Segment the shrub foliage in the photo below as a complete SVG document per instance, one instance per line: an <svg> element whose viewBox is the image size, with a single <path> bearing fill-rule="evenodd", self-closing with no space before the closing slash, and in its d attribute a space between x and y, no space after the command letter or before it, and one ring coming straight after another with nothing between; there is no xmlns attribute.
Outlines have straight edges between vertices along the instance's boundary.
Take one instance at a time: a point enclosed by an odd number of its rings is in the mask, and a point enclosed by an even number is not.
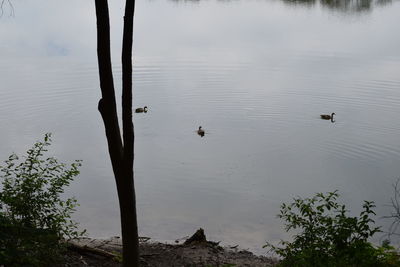
<svg viewBox="0 0 400 267"><path fill-rule="evenodd" d="M336 202L339 195L336 191L324 194L320 192L311 198L294 198L294 202L290 204L282 204L278 217L286 221L285 228L286 231L295 230L296 232L291 242L285 241L280 241L280 246L276 246L268 243L264 246L269 248L275 253L282 257L281 265L284 266L359 266L400 266L400 262L399 257L395 250L388 244L378 247L374 246L367 240L376 233L380 231L379 227L374 227L374 221L371 217L376 213L372 210L375 206L373 202L367 201L364 202L362 211L358 217L352 217L348 215L348 211L345 206Z"/></svg>
<svg viewBox="0 0 400 267"><path fill-rule="evenodd" d="M69 185L73 178L79 174L80 160L68 165L58 162L57 158L44 156L51 143L51 134L46 134L43 141L35 143L32 148L27 151L26 155L20 158L14 153L5 161L5 165L0 167L0 176L2 187L0 194L0 262L8 266L48 266L58 261L64 248L64 240L81 236L85 232L78 232L77 223L72 220L71 216L78 204L75 198L62 199L64 188Z"/></svg>

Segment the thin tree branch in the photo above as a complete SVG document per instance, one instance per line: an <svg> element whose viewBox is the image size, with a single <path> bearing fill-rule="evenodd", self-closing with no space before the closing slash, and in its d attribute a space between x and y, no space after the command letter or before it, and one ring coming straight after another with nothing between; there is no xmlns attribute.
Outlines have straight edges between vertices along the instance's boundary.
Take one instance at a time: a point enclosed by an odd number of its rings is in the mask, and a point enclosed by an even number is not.
<svg viewBox="0 0 400 267"><path fill-rule="evenodd" d="M391 204L389 205L392 209L390 215L385 216L381 217L385 219L389 219L393 220L389 227L388 232L386 233L389 240L390 240L391 236L396 235L400 235L399 233L397 233L400 226L400 189L399 187L400 179L396 179L398 180L392 185L394 190L394 195L391 199Z"/></svg>
<svg viewBox="0 0 400 267"><path fill-rule="evenodd" d="M118 162L122 162L123 156L123 146L121 138L119 125L118 121L114 87L111 61L110 42L110 30L108 5L107 0L96 0L95 3L97 22L97 48L100 84L102 94L102 98L99 102L98 107L104 121L110 156L113 168L114 174L118 176L121 171L118 167Z"/></svg>
<svg viewBox="0 0 400 267"><path fill-rule="evenodd" d="M123 83L122 94L122 104L123 112L122 110L123 128L124 156L128 168L133 168L133 162L134 138L134 134L132 118L132 58L133 36L133 22L134 14L135 0L126 0L125 12L124 21L123 38L122 55L121 62L122 60L122 79Z"/></svg>

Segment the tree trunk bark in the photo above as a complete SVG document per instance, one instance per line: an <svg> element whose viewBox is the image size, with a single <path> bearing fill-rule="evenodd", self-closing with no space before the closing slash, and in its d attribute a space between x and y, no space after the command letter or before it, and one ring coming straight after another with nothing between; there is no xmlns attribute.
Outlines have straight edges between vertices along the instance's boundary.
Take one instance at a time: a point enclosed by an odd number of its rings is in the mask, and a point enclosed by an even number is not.
<svg viewBox="0 0 400 267"><path fill-rule="evenodd" d="M118 120L112 71L110 47L110 33L108 4L107 0L95 0L97 23L97 52L99 68L100 84L102 95L98 107L104 122L109 152L117 187L119 201L121 220L121 226L123 246L123 266L139 266L139 255L138 232L136 210L136 202L134 184L133 164L134 156L134 131L132 119L132 50L133 30L134 0L127 0L125 10L122 60L123 76L122 112L123 130L123 139L122 141Z"/></svg>
<svg viewBox="0 0 400 267"><path fill-rule="evenodd" d="M133 35L133 25L135 1L133 0L126 0L124 22L123 36L122 55L122 111L123 131L124 153L123 161L124 177L124 185L121 189L122 199L129 199L129 201L124 201L121 204L121 197L120 200L122 235L123 236L135 236L135 242L131 242L129 237L126 243L123 237L123 246L128 248L128 250L123 249L123 258L124 260L129 258L132 264L124 266L139 266L139 253L138 232L136 208L136 200L134 184L133 161L134 163L134 129L132 117L132 57ZM136 260L133 263L131 260Z"/></svg>

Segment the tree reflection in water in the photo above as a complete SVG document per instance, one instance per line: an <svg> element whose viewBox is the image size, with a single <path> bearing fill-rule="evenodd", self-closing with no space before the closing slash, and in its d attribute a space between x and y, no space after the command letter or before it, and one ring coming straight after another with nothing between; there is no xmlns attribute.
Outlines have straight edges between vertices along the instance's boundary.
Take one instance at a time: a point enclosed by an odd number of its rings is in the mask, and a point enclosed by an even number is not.
<svg viewBox="0 0 400 267"><path fill-rule="evenodd" d="M346 13L351 13L368 12L372 10L376 6L383 6L392 3L392 0L281 0L285 3L291 5L313 6L318 5L331 10Z"/></svg>
<svg viewBox="0 0 400 267"><path fill-rule="evenodd" d="M376 6L384 6L392 3L393 0L280 0L287 4L293 6L300 6L307 7L320 6L324 8L330 9L332 11L344 13L355 13L368 12L372 10ZM178 3L181 2L186 2L197 3L201 2L201 0L170 0ZM220 2L229 2L234 0L217 0Z"/></svg>

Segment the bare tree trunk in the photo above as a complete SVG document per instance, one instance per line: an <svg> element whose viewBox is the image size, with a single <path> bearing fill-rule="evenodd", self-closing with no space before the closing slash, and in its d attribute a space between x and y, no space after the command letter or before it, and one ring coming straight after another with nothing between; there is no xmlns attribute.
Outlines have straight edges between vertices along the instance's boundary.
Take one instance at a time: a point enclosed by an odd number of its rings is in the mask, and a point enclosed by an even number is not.
<svg viewBox="0 0 400 267"><path fill-rule="evenodd" d="M134 152L134 131L132 119L132 52L133 30L134 0L126 0L124 23L123 48L122 56L123 78L122 112L123 126L123 141L121 137L117 113L110 52L110 33L108 4L107 0L95 0L97 23L97 40L98 46L97 51L99 68L100 84L102 95L98 107L104 122L109 151L117 187L121 218L121 225L123 245L123 266L139 266L139 256L138 233L133 168Z"/></svg>
<svg viewBox="0 0 400 267"><path fill-rule="evenodd" d="M122 232L122 237L128 236L128 241L123 240L123 246L128 248L123 250L123 259L129 259L130 264L124 266L139 266L139 253L138 232L136 208L136 200L134 182L133 164L134 160L134 130L132 118L132 57L133 35L133 25L135 0L126 0L123 35L122 58L122 108L123 130L124 154L123 162L124 170L124 184L121 189L123 192L122 202L120 197L121 220ZM130 236L136 238L131 240ZM123 200L128 199L128 201Z"/></svg>

